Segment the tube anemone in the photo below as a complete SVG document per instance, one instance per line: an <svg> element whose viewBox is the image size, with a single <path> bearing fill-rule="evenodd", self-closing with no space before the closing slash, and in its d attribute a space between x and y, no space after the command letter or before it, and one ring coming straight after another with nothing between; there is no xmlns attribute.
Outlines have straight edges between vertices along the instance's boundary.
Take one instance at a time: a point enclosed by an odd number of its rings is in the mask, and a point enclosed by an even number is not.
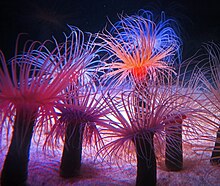
<svg viewBox="0 0 220 186"><path fill-rule="evenodd" d="M73 120L66 123L67 127L66 128L65 139L63 151L61 160L60 171L60 176L65 178L69 178L77 176L80 174L81 161L82 155L82 144L83 138L84 126L79 123L76 121Z"/></svg>
<svg viewBox="0 0 220 186"><path fill-rule="evenodd" d="M109 95L105 100L112 112L112 116L116 119L110 120L110 124L103 126L102 132L106 139L110 138L112 142L106 143L99 153L104 153L104 158L110 157L112 159L122 158L126 159L132 156L128 153L136 152L137 168L136 185L145 185L147 184L156 185L157 176L156 175L156 158L154 146L154 136L157 137L156 133L160 134L164 127L162 123L154 119L153 114L148 108L137 106L135 97L137 93L132 91L127 93L123 92L119 102L117 101L118 97L113 97L109 93ZM150 103L148 97L146 97L146 91L144 94L142 91L142 99L148 104ZM133 147L136 151L132 151Z"/></svg>
<svg viewBox="0 0 220 186"><path fill-rule="evenodd" d="M47 138L48 142L52 140L51 144L53 141L57 141L57 138L60 138L64 140L63 153L62 153L60 169L60 176L66 178L70 178L78 176L80 172L82 157L83 142L85 139L85 144L95 145L96 150L99 149L102 144L102 139L98 129L95 125L104 125L108 121L104 119L105 115L109 114L109 110L105 103L102 99L102 95L98 94L100 89L93 90L93 86L90 81L90 83L84 86L76 86L74 92L68 92L69 99L65 100L69 103L64 107L60 106L60 117L59 121L53 127L50 134ZM63 139L64 134L65 138Z"/></svg>
<svg viewBox="0 0 220 186"><path fill-rule="evenodd" d="M67 63L62 72L57 72L57 69L62 62L62 61L57 62L57 65L50 64L46 58L40 68L38 65L38 59L42 57L38 56L43 54L39 51L37 56L32 54L33 49L38 46L40 50L45 47L37 42L33 42L30 46L27 51L20 55L16 55L15 58L10 61L10 72L3 54L1 52L1 61L2 67L0 70L0 96L1 108L4 120L2 121L1 130L3 127L5 121L10 121L13 128L12 138L4 164L1 176L1 186L16 185L25 185L28 175L28 168L29 154L32 136L36 122L39 116L41 122L45 121L45 117L52 114L55 117L54 107L58 104L59 101L63 99L61 92L69 84L69 77L72 73L71 69L76 70ZM12 122L14 116L15 118L14 123Z"/></svg>
<svg viewBox="0 0 220 186"><path fill-rule="evenodd" d="M185 73L180 75L178 74L177 78L172 78L168 81L154 82L148 82L147 88L146 90L145 85L139 87L135 87L135 89L122 92L121 97L117 92L115 94L110 94L104 99L111 110L111 114L116 119L110 119L110 124L103 126L102 132L106 139L111 139L111 142L107 142L99 153L104 152L104 158L110 157L111 158L126 159L130 157L130 154L135 148L137 164L137 172L136 185L146 185L146 183L152 183L152 185L156 185L156 175L157 165L155 162L156 153L160 153L161 156L165 156L167 163L172 163L172 169L175 167L182 168L182 161L183 157L182 146L184 142L188 143L188 140L201 139L199 134L201 131L201 136L205 134L206 128L199 123L207 118L202 116L205 112L204 109L200 107L204 101L197 91L197 78L193 80L194 75L190 78L189 82L181 81L182 78L185 79Z"/></svg>
<svg viewBox="0 0 220 186"><path fill-rule="evenodd" d="M185 115L182 116L178 116L174 117L174 120L169 122L175 123L173 124L176 126L172 127L169 127L169 129L165 129L167 134L166 137L166 141L165 160L165 164L168 169L169 170L174 171L178 171L182 169L183 167L183 158L182 139L182 125L183 119L187 119ZM165 125L167 125L166 122Z"/></svg>
<svg viewBox="0 0 220 186"><path fill-rule="evenodd" d="M31 142L32 135L35 122L36 112L37 114L37 109L30 109L30 105L29 107L23 106L21 106L21 108L16 107L17 109L17 113L15 119L10 147L9 148L8 153L5 160L4 165L1 176L1 185L3 186L14 185L22 185L26 182L28 174L28 167L29 153Z"/></svg>
<svg viewBox="0 0 220 186"><path fill-rule="evenodd" d="M220 59L220 46L214 43L210 43L212 44L207 44L206 43L205 48L208 54L208 61L209 69L207 74L207 69L204 73L204 75L202 79L202 83L204 84L204 89L203 94L208 101L209 103L209 107L208 105L207 109L211 118L215 118L213 119L213 125L215 126L215 130L214 130L216 134L215 141L215 145L214 145L210 161L212 165L219 165L220 163L220 127L219 123L220 119L219 117L220 107Z"/></svg>
<svg viewBox="0 0 220 186"><path fill-rule="evenodd" d="M104 152L104 157L111 156L109 157L119 156L121 160L121 158L127 158L126 156L130 156L127 152L132 152L130 148L134 147L136 154L137 166L137 170L136 185L145 185L150 183L152 185L156 185L157 176L156 175L157 166L156 161L156 154L155 156L156 149L161 148L161 146L154 147L155 138L162 142L158 144L164 144L163 136L165 128L164 121L165 116L169 113L174 112L178 112L177 107L172 107L172 101L178 96L167 95L169 92L169 88L165 86L160 86L155 83L152 86L148 85L148 90L142 91L141 92L135 90L122 93L120 98L109 95L105 100L112 112L111 112L115 120L111 120L110 124L102 126L103 135L106 136L105 139L109 138L113 139L111 142L106 144L101 150L101 152ZM140 97L142 101L148 105L146 108L144 104L137 105L137 97ZM122 156L118 154L122 152L120 151L125 151L125 157L120 157ZM170 128L174 125L170 123ZM116 100L120 99L120 101Z"/></svg>
<svg viewBox="0 0 220 186"><path fill-rule="evenodd" d="M218 114L220 110L219 104L220 104L220 83L220 56L218 52L215 56L211 57L214 62L214 66L210 68L212 68L212 75L214 76L213 81L214 79L214 86L216 86L217 87L212 87L212 85L208 85L212 94L211 106L216 110L214 117L217 118L218 121L220 120ZM219 165L220 163L220 127L219 122L218 122L215 144L213 149L210 161L212 165ZM216 48L219 53L220 50L217 46ZM212 53L212 51L208 51L211 53ZM209 54L212 55L214 54Z"/></svg>
<svg viewBox="0 0 220 186"><path fill-rule="evenodd" d="M212 153L211 158L210 160L211 164L215 165L219 165L220 163L220 126L218 130L219 131L217 131L215 143Z"/></svg>
<svg viewBox="0 0 220 186"><path fill-rule="evenodd" d="M170 86L170 92L165 96L172 97L172 96L177 98L172 101L171 105L176 108L179 112L172 112L165 116L164 120L165 128L166 139L165 156L165 164L166 168L170 171L178 171L182 170L183 166L183 130L187 137L192 137L190 136L196 134L196 129L198 126L198 130L202 130L201 125L196 122L198 115L205 112L201 107L200 109L201 104L200 103L204 101L200 96L199 89L200 88L199 83L200 76L199 75L199 70L196 66L194 69L190 70L188 61L187 64L181 64L178 69L177 76L171 80L169 80L168 87ZM195 130L192 134L186 132L184 128L187 128L191 130ZM194 120L195 124L192 123ZM184 122L189 122L185 124Z"/></svg>
<svg viewBox="0 0 220 186"><path fill-rule="evenodd" d="M110 63L108 63L108 59L106 59L106 63L103 69L112 69L108 72L103 77L107 79L113 77L117 86L123 82L128 79L130 84L144 82L151 80L159 79L159 76L169 76L174 73L174 69L172 66L175 62L175 55L180 55L181 41L174 30L171 26L170 20L163 20L166 18L161 18L160 23L155 23L152 17L150 12L146 11L140 15L120 17L120 21L113 25L112 32L107 32L99 35L100 39L104 42L102 44L109 54Z"/></svg>
<svg viewBox="0 0 220 186"><path fill-rule="evenodd" d="M157 180L156 175L156 157L154 147L153 136L154 138L154 133L150 132L148 132L144 135L140 135L140 134L134 137L133 142L135 146L136 152L137 165L137 169L136 186L151 185L156 185Z"/></svg>
<svg viewBox="0 0 220 186"><path fill-rule="evenodd" d="M99 121L100 115L101 117L100 112L97 108L93 108L98 113L90 113L93 112L84 105L77 109L70 109L69 113L66 112L62 112L61 117L61 121L63 116L63 118L66 117L70 118L66 120L64 124L65 126L66 124L65 134L65 138L62 156L61 159L60 172L60 176L64 178L71 178L80 175L80 171L82 158L82 154L84 134L85 132L86 134L91 133L89 134L91 135L86 137L92 138L92 134L93 135L97 136L95 137L97 141L93 141L98 147L98 143L101 143L101 137L100 137L98 129L96 127L95 123ZM89 140L91 143L90 139L86 139L87 143ZM85 111L82 111L82 110L84 106Z"/></svg>
<svg viewBox="0 0 220 186"><path fill-rule="evenodd" d="M80 171L82 155L82 146L84 133L88 133L88 130L95 135L99 140L98 130L95 126L95 122L100 122L99 118L102 114L100 108L104 109L105 108L99 105L96 99L100 100L97 95L96 83L99 83L98 78L98 69L100 61L99 54L101 48L94 45L96 38L89 34L85 34L77 28L69 25L71 32L69 36L65 35L65 42L58 44L56 41L56 45L58 49L55 58L64 59L64 64L69 62L78 68L76 70L71 76L71 81L64 91L66 98L63 106L59 105L60 115L60 119L53 127L47 139L48 142L52 140L51 144L59 137L65 136L64 141L63 153L62 153L60 169L60 177L69 178L79 175ZM63 125L62 133L60 133L60 129ZM59 70L62 71L62 65ZM94 113L95 110L98 113Z"/></svg>
<svg viewBox="0 0 220 186"><path fill-rule="evenodd" d="M82 151L83 137L84 131L89 126L90 130L93 128L93 133L97 132L96 128L92 126L98 121L104 111L98 110L101 108L105 110L97 101L96 99L101 100L97 96L96 83L99 84L98 77L98 70L100 61L99 54L101 48L94 45L96 38L89 34L85 34L77 28L69 25L71 32L69 36L65 35L65 42L58 44L56 41L57 53L53 58L63 59L64 61L59 70L62 72L64 63L70 63L77 67L75 72L70 76L71 80L63 93L67 96L63 106L59 105L59 109L61 112L60 117L60 121L57 122L52 129L51 133L48 137L47 141L52 140L53 136L65 136L64 145L61 161L60 172L60 177L69 178L77 176L80 172ZM57 134L55 130L59 131L60 126L65 126L62 134Z"/></svg>

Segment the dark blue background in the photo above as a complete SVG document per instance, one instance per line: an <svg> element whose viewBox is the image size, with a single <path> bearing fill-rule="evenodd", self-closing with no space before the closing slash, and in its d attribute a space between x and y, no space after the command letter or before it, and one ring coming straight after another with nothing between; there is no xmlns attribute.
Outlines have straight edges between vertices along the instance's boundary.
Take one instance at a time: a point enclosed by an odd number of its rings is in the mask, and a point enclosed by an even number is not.
<svg viewBox="0 0 220 186"><path fill-rule="evenodd" d="M51 39L51 35L55 36L58 40L63 38L62 32L68 32L67 24L73 25L78 27L82 30L94 33L101 31L108 21L107 16L113 23L118 20L117 14L125 13L129 15L134 14L140 9L151 10L155 15L161 13L159 12L164 11L168 17L174 18L178 21L181 28L181 36L184 43L184 57L186 58L192 54L205 42L211 41L218 42L220 41L220 17L219 19L220 9L216 0L189 0L171 1L163 0L159 1L139 0L75 0L19 0L15 1L9 0L1 0L0 3L1 10L0 21L0 28L1 32L0 37L0 48L5 54L8 59L14 54L15 41L19 33L28 33L30 39L42 41L46 39Z"/></svg>

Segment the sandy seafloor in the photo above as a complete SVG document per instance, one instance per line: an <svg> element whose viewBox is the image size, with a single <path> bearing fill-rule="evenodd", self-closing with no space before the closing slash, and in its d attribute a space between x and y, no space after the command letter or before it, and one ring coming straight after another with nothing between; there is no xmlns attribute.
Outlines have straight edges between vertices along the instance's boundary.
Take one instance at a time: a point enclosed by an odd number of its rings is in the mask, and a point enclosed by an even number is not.
<svg viewBox="0 0 220 186"><path fill-rule="evenodd" d="M135 186L136 170L135 163L124 163L119 167L115 164L111 164L101 161L98 157L95 162L92 154L84 150L82 160L81 174L79 177L72 179L64 179L59 176L59 169L61 154L61 150L56 151L55 154L51 153L44 154L41 149L37 149L35 144L33 142L30 153L28 184L31 186L71 186L69 185L78 186ZM184 145L184 167L182 171L176 172L170 172L164 169L163 163L159 163L157 171L157 186L220 186L220 166L212 166L209 162L210 152L202 152L194 153L189 145ZM3 149L3 150L0 154L0 166L2 170L2 168L5 156L7 149ZM158 158L158 162L163 162L163 160Z"/></svg>
<svg viewBox="0 0 220 186"><path fill-rule="evenodd" d="M83 147L81 173L77 178L67 179L61 178L59 175L59 169L63 146L62 142L59 148L54 151L51 150L43 151L42 144L44 140L43 137L41 143L37 145L33 138L31 144L28 177L28 186L135 186L136 176L136 161L130 162L120 161L120 166L115 162L109 162L101 157L97 157L96 152L93 148ZM220 165L211 165L210 162L211 152L214 142L204 141L203 142L194 140L193 144L185 143L183 145L183 170L176 172L166 170L164 163L164 157L160 155L156 151L158 169L157 167L157 186L220 186ZM0 146L0 172L2 169L4 160L8 150L8 146L3 148L5 141L5 135ZM215 131L212 135L213 136L217 135Z"/></svg>

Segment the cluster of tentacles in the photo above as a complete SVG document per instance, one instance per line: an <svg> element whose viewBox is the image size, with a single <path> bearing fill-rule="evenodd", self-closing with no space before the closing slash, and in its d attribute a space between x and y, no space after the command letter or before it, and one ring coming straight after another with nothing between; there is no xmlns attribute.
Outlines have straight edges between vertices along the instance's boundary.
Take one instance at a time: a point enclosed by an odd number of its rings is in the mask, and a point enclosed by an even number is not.
<svg viewBox="0 0 220 186"><path fill-rule="evenodd" d="M103 32L94 34L84 33L79 29L70 25L70 35L64 34L64 42L58 42L54 39L49 42L26 42L21 51L16 44L16 55L11 59L7 61L1 51L0 86L0 149L8 145L8 150L1 173L1 186L18 185L25 185L28 177L28 165L31 142L33 138L37 145L43 144L43 150L52 149L63 147L62 155L60 163L60 177L71 178L79 175L84 144L94 147L96 155L107 161L116 162L119 166L121 161L136 162L137 170L136 185L156 185L157 177L158 157L162 157L167 170L174 171L181 171L184 165L183 144L192 144L194 148L198 147L207 150L208 146L212 152L210 159L211 163L216 164L220 163L220 129L219 125L220 97L220 50L217 44L212 43L205 46L207 54L199 56L182 62L181 50L184 46L181 40L177 23L171 19L166 19L164 12L156 19L150 11L141 10L135 16L121 15L115 24L110 23L111 29L105 28ZM212 143L207 146L207 141ZM202 56L202 60L198 61Z"/></svg>

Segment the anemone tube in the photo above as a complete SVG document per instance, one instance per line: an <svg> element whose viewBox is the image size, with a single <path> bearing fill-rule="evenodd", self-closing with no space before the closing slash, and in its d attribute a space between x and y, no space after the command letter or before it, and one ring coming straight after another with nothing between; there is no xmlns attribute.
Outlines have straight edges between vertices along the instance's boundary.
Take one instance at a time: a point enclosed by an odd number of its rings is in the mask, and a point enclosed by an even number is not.
<svg viewBox="0 0 220 186"><path fill-rule="evenodd" d="M154 138L154 133L149 131L145 135L141 134L136 135L133 140L132 140L135 146L136 151L137 165L137 169L136 186L151 185L156 185L157 180L156 171L156 157L154 147L153 136Z"/></svg>
<svg viewBox="0 0 220 186"><path fill-rule="evenodd" d="M194 63L190 58L190 61L185 61L177 68L177 72L175 77L169 80L166 86L170 88L168 95L172 97L173 96L178 99L173 99L172 106L176 107L177 113L170 113L166 115L163 121L165 126L166 139L165 156L165 164L166 168L170 171L178 171L182 170L183 166L183 149L182 145L183 141L183 131L185 131L185 136L189 137L191 134L186 131L183 127L190 128L195 131L198 126L198 130L202 130L201 125L196 122L197 120L201 113L205 113L203 105L206 103L202 97L199 90L200 88L200 79L201 77L200 70L196 64L191 70L190 65ZM185 120L189 124L184 124ZM203 118L204 122L207 119ZM192 121L196 123L193 124ZM195 115L191 114L194 113Z"/></svg>
<svg viewBox="0 0 220 186"><path fill-rule="evenodd" d="M65 178L69 178L77 176L80 174L81 163L82 155L82 144L83 138L84 126L79 123L78 124L76 120L75 122L74 120L69 123L67 123L67 127L66 129L64 145L62 155L60 167L60 176Z"/></svg>
<svg viewBox="0 0 220 186"><path fill-rule="evenodd" d="M95 121L89 116L87 116L85 112L81 111L78 111L73 109L68 115L75 115L72 117L76 119L66 120L65 123L66 127L65 134L65 138L63 150L61 159L60 170L60 176L64 178L70 178L75 177L80 175L81 163L82 159L83 141L87 141L83 143L91 143L91 141L92 135L96 135L98 141L93 142L98 144L101 140L101 136L100 138L98 130L96 127ZM98 119L99 117L100 116L94 114L93 117ZM62 113L63 116L68 114L66 114ZM86 137L85 134L89 134Z"/></svg>
<svg viewBox="0 0 220 186"><path fill-rule="evenodd" d="M177 116L173 118L175 119L169 122L175 123L173 127L168 127L168 129L167 130L165 126L165 131L168 130L166 137L166 141L165 158L165 164L168 170L175 171L177 171L182 170L183 166L183 158L182 139L182 125L183 119L187 118L186 117L185 115L181 116L183 117Z"/></svg>
<svg viewBox="0 0 220 186"><path fill-rule="evenodd" d="M220 125L216 135L216 139L214 147L212 153L211 158L210 160L211 164L215 165L219 165L220 163Z"/></svg>
<svg viewBox="0 0 220 186"><path fill-rule="evenodd" d="M100 151L100 153L104 153L104 158L108 156L112 159L115 155L116 160L118 155L120 160L122 157L121 153L125 150L124 154L125 158L131 156L126 153L131 153L132 150L130 148L134 147L134 152L136 156L136 163L137 169L136 184L137 186L146 185L156 185L157 179L157 168L155 151L154 144L154 137L156 132L158 132L163 125L157 126L159 127L157 131L154 130L154 127L151 127L150 120L152 119L147 119L149 113L145 107L140 108L140 106L136 107L136 91L128 91L127 93L123 92L121 98L120 102L117 101L118 97L108 94L108 97L104 99L111 110L111 114L115 117L116 120L112 120L109 118L110 124L100 125L105 139L108 139L108 135L112 140L112 141L105 144ZM146 97L148 93L145 92L146 96L142 99L148 103L150 98ZM120 113L124 110L125 114Z"/></svg>
<svg viewBox="0 0 220 186"><path fill-rule="evenodd" d="M28 176L28 168L29 154L34 125L35 123L35 119L37 111L37 109L31 110L22 106L20 107L22 108L18 108L16 112L17 112L13 128L13 132L10 146L6 157L1 175L1 185L3 186L16 185L21 185L25 184L26 181Z"/></svg>
<svg viewBox="0 0 220 186"><path fill-rule="evenodd" d="M81 30L76 27L68 25L70 32L69 36L64 33L64 42L58 43L54 37L55 47L55 52L51 56L50 51L46 50L43 54L40 52L39 64L37 65L42 66L41 61L45 61L45 59L49 59L48 63L52 65L58 65L53 62L59 61L63 61L57 69L58 72L62 72L66 64L71 64L70 68L74 68L74 69L68 78L69 78L69 82L62 94L66 97L65 104L61 107L60 103L59 108L63 112L59 121L53 126L52 131L59 125L61 124L65 125L65 132L63 132L64 138L64 145L63 152L61 160L60 172L60 176L67 178L73 177L79 174L80 170L81 162L82 145L84 129L84 125L81 121L77 115L81 115L70 109L64 109L67 107L71 106L71 107L79 101L78 92L74 90L83 89L86 83L97 80L97 66L93 65L99 63L98 49L94 47L93 43L95 39L90 33L84 34ZM43 149L47 149L53 142L50 144L47 142L50 141L51 135L49 135ZM31 53L38 55L39 51L35 50ZM95 82L92 87L95 89ZM48 134L52 133L48 130ZM86 42L86 36L88 40ZM65 119L69 117L71 119ZM71 96L74 98L69 98Z"/></svg>
<svg viewBox="0 0 220 186"><path fill-rule="evenodd" d="M12 185L22 185L26 182L28 175L28 168L29 154L34 125L35 125L35 120L37 116L38 108L35 104L29 103L30 99L22 102L16 101L14 103L15 110L10 113L16 112L15 119L13 126L13 130L11 142L4 163L1 175L1 185L5 186ZM16 64L12 64L12 73L14 76L15 85L12 83L6 63L3 54L1 53L3 69L0 71L1 81L1 95L0 97L4 99L5 89L12 91L17 88L16 85L17 81L16 72ZM17 91L14 92L15 95L10 95L3 100L1 100L4 104L4 101L7 102L8 107L11 103L6 100L8 98L11 96L16 100L16 93L18 93L18 100L19 98L19 92ZM27 70L30 67L23 65L24 69L20 70L23 71ZM24 77L21 71L21 75L20 79L24 78ZM3 107L3 111L7 112ZM4 120L2 124L4 124ZM12 117L14 116L9 116Z"/></svg>
<svg viewBox="0 0 220 186"><path fill-rule="evenodd" d="M215 165L219 165L220 163L220 125L218 122L218 128L216 134L216 138L214 147L212 153L210 160L211 164ZM214 101L218 100L217 101L219 102L220 100L219 89L220 87L220 81L219 66L217 66L216 69L217 70L219 71L217 73L219 77L215 80L218 80L217 85L218 83L218 89L216 90L212 89L213 93L216 96L219 96L219 97L217 97L217 100L216 97L215 97ZM219 112L219 106L217 106L217 112ZM217 117L217 118L219 122L219 117L218 115L214 116ZM215 105L216 107L216 105L213 101L213 105ZM217 90L218 92L218 93L216 92ZM219 51L219 48L218 49Z"/></svg>

